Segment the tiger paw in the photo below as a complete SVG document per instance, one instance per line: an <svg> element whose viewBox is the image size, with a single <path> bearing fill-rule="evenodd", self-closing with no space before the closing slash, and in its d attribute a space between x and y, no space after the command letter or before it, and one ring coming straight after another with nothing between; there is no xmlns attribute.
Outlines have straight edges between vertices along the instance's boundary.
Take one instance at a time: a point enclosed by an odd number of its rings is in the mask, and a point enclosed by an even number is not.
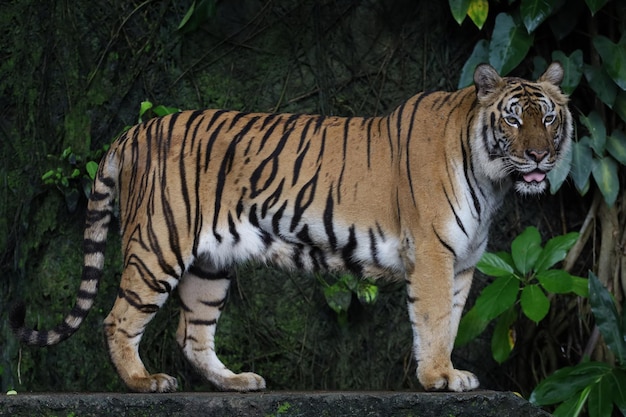
<svg viewBox="0 0 626 417"><path fill-rule="evenodd" d="M131 380L126 382L130 389L137 392L156 393L174 392L177 390L178 386L176 378L175 378L163 373L158 374L153 374L146 377L136 377Z"/></svg>
<svg viewBox="0 0 626 417"><path fill-rule="evenodd" d="M472 390L478 388L479 384L478 378L473 373L466 371L454 369L441 372L420 372L418 369L418 378L423 387L427 390L445 390L459 392Z"/></svg>
<svg viewBox="0 0 626 417"><path fill-rule="evenodd" d="M234 374L221 378L215 382L220 389L226 391L240 391L238 392L257 391L262 390L266 388L266 383L263 377L254 373L248 372L238 374Z"/></svg>

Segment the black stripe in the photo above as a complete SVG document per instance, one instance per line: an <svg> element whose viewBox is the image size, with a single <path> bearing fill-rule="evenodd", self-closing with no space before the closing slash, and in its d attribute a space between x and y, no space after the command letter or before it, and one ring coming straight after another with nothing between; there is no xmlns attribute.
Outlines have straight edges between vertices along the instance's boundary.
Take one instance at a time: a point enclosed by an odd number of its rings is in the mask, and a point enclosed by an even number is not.
<svg viewBox="0 0 626 417"><path fill-rule="evenodd" d="M375 118L368 118L367 121L367 127L366 132L367 132L366 136L367 140L367 166L369 170L371 167L371 153L372 131L372 126L374 119Z"/></svg>
<svg viewBox="0 0 626 417"><path fill-rule="evenodd" d="M293 187L297 183L304 159L308 152L310 146L310 142L308 140L307 142L303 149L299 153L294 163L293 176L292 181L292 185Z"/></svg>
<svg viewBox="0 0 626 417"><path fill-rule="evenodd" d="M323 216L324 225L325 231L328 237L329 243L333 252L337 250L337 239L334 231L333 218L334 205L333 198L333 188L331 184L327 198Z"/></svg>
<svg viewBox="0 0 626 417"><path fill-rule="evenodd" d="M342 249L341 255L345 263L347 268L356 275L361 276L363 269L361 265L357 260L353 259L354 253L357 247L357 242L355 234L355 228L354 224L349 227L349 234L348 241Z"/></svg>
<svg viewBox="0 0 626 417"><path fill-rule="evenodd" d="M85 254L89 254L104 253L106 246L106 241L95 241L91 239L87 238L85 238L83 242L83 250Z"/></svg>
<svg viewBox="0 0 626 417"><path fill-rule="evenodd" d="M457 214L457 213L452 203L444 186L442 184L442 188L445 196L449 205L449 207L453 214L455 218L457 224L463 233L467 236L468 236L468 234L461 220Z"/></svg>
<svg viewBox="0 0 626 417"><path fill-rule="evenodd" d="M447 249L450 253L451 252L455 259L456 259L457 256L453 248L447 242L443 240L437 232L433 224L432 228L435 235L443 247Z"/></svg>
<svg viewBox="0 0 626 417"><path fill-rule="evenodd" d="M108 199L110 195L108 192L104 193L97 192L92 189L92 191L89 198L92 201L100 201Z"/></svg>
<svg viewBox="0 0 626 417"><path fill-rule="evenodd" d="M159 306L155 304L143 304L140 296L136 293L131 290L125 290L120 288L118 295L119 298L123 298L127 301L129 305L133 307L139 311L146 314L153 314L157 312L159 308Z"/></svg>
<svg viewBox="0 0 626 417"><path fill-rule="evenodd" d="M429 96L432 92L427 93L422 93L415 101L408 128L406 143L406 167L407 177L411 194L413 205L416 206L416 199L413 184L411 170L410 149L410 145L416 116L418 112L419 106L423 99ZM398 117L398 134L400 134L401 113Z"/></svg>
<svg viewBox="0 0 626 417"><path fill-rule="evenodd" d="M275 206L279 202L282 195L283 188L285 180L283 177L280 182L276 188L263 202L261 209L261 217L264 218L266 217L268 210Z"/></svg>
<svg viewBox="0 0 626 417"><path fill-rule="evenodd" d="M315 174L298 192L294 204L292 221L290 227L290 232L293 232L300 221L305 211L312 203L315 197L316 186L319 172L319 167Z"/></svg>
<svg viewBox="0 0 626 417"><path fill-rule="evenodd" d="M226 301L226 299L220 299L222 300L218 300L210 301L200 300L201 303L209 307L219 308L223 307Z"/></svg>
<svg viewBox="0 0 626 417"><path fill-rule="evenodd" d="M193 150L193 144L197 136L197 132L201 124L204 117L202 111L193 111L189 116L185 125L185 134L179 151L181 154L179 160L179 171L181 179L181 190L186 212L187 230L191 231L191 206L187 180L186 167L188 160L182 156L185 152L185 148L188 146ZM191 129L192 124L198 117L200 120L196 125L194 129ZM187 146L187 139L190 137L192 143Z"/></svg>
<svg viewBox="0 0 626 417"><path fill-rule="evenodd" d="M107 187L111 189L114 189L116 185L116 183L114 179L109 177L104 177L98 176L97 180L101 183Z"/></svg>
<svg viewBox="0 0 626 417"><path fill-rule="evenodd" d="M240 240L240 236L238 232L237 231L235 224L233 220L232 215L229 211L228 213L228 217L229 231L230 233L233 237L234 241L235 244L239 242Z"/></svg>
<svg viewBox="0 0 626 417"><path fill-rule="evenodd" d="M374 232L372 228L369 229L370 249L371 255L375 266L380 267L381 265L378 256L378 252L376 238Z"/></svg>
<svg viewBox="0 0 626 417"><path fill-rule="evenodd" d="M272 228L273 232L276 236L280 236L280 221L287 206L288 202L284 200L284 202L274 215L273 214L272 221Z"/></svg>
<svg viewBox="0 0 626 417"><path fill-rule="evenodd" d="M212 272L204 270L195 264L193 264L188 268L187 272L201 279L206 280L230 280L229 270L224 270L216 272Z"/></svg>
<svg viewBox="0 0 626 417"><path fill-rule="evenodd" d="M197 319L192 319L194 320L190 320L186 323L189 324L199 326L209 326L214 325L218 322L217 321L216 319L207 320Z"/></svg>
<svg viewBox="0 0 626 417"><path fill-rule="evenodd" d="M463 171L467 186L471 196L475 210L477 214L478 221L480 222L481 218L481 205L475 190L470 179L470 173L474 174L473 173L473 165L471 151L471 147L468 153L466 149L466 141L465 143L462 133L459 139L460 139L460 147L462 155L463 167ZM471 139L471 134L470 132L472 121L468 121L468 125L466 133L466 139L468 143Z"/></svg>

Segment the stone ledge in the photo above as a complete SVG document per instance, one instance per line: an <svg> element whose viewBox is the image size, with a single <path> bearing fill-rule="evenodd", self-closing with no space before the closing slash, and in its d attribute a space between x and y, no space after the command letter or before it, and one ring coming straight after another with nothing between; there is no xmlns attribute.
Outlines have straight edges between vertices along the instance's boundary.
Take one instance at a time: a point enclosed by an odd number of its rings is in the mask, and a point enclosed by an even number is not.
<svg viewBox="0 0 626 417"><path fill-rule="evenodd" d="M269 392L241 394L237 393L176 393L170 394L68 393L53 393L6 395L0 396L0 417L15 417L97 417L101 416L130 417L176 417L180 416L251 417L305 417L342 416L375 417L500 417L507 416L542 417L550 415L510 392L479 391L459 394L450 393L376 392L338 392Z"/></svg>

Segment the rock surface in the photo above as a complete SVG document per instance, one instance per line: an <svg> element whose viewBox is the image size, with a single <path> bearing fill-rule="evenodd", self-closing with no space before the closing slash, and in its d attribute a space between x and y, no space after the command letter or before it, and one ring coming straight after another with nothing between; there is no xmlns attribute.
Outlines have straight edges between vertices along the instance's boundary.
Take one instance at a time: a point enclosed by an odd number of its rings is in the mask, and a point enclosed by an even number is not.
<svg viewBox="0 0 626 417"><path fill-rule="evenodd" d="M447 393L367 392L272 392L241 394L235 393L185 393L163 394L75 393L55 393L7 395L0 397L0 416L57 417L89 417L104 416L127 417L176 417L180 416L251 417L297 417L350 416L367 417L371 416L398 417L488 417L520 416L529 417L549 416L549 414L535 407L513 393L503 392L480 391L459 394Z"/></svg>

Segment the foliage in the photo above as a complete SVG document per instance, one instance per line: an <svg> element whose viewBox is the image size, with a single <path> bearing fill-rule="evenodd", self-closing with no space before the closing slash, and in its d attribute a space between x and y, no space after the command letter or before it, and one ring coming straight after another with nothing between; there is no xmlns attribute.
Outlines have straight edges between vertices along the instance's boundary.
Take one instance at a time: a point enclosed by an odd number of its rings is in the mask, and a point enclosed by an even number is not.
<svg viewBox="0 0 626 417"><path fill-rule="evenodd" d="M542 321L549 309L550 302L546 294L567 294L571 293L587 296L587 284L585 279L573 276L561 269L550 269L563 259L578 237L577 232L551 238L542 248L540 235L536 227L529 227L514 240L511 246L511 253L485 253L476 267L484 274L496 277L495 281L484 288L473 306L462 319L455 344L463 345L482 333L492 320L498 319L492 338L491 346L494 359L500 363L508 358L515 344L514 325L521 313L534 322Z"/></svg>
<svg viewBox="0 0 626 417"><path fill-rule="evenodd" d="M75 153L71 147L65 148L58 158L48 154L48 158L55 161L56 167L45 172L41 177L42 182L47 185L53 185L63 193L67 207L70 212L74 212L78 204L81 193L88 198L91 192L92 184L98 169L98 162L104 154L109 149L110 145L106 144L101 148L91 153L84 157ZM138 120L139 124L151 117L159 117L181 111L180 109L161 105L155 106L149 101L143 101L140 106ZM130 126L126 126L124 130L130 129Z"/></svg>
<svg viewBox="0 0 626 417"><path fill-rule="evenodd" d="M138 123L142 123L152 117L162 117L171 114L176 113L181 111L181 109L175 107L171 107L160 105L154 106L152 102L148 101L143 101L140 105L138 120ZM126 130L130 127L128 126L123 130Z"/></svg>
<svg viewBox="0 0 626 417"><path fill-rule="evenodd" d="M361 279L351 274L344 274L338 277L334 283L330 284L323 278L322 274L316 274L317 279L322 285L325 298L328 305L337 315L339 323L343 326L347 325L348 319L348 311L352 302L353 294L363 305L370 305L375 303L378 298L379 288L369 279Z"/></svg>
<svg viewBox="0 0 626 417"><path fill-rule="evenodd" d="M540 383L535 389L530 397L530 401L538 405L560 404L552 414L557 417L577 417L582 411L585 403L590 417L610 417L615 407L626 416L626 310L623 310L622 315L618 314L614 300L609 292L600 282L594 272L589 272L589 282L590 304L600 331L607 345L616 357L618 364L614 367L604 362L585 361L577 365L560 369Z"/></svg>
<svg viewBox="0 0 626 417"><path fill-rule="evenodd" d="M53 185L63 193L67 207L70 212L75 212L81 192L81 190L86 197L90 196L92 183L95 177L98 167L98 162L102 155L108 150L109 146L105 145L100 149L84 157L75 154L71 147L66 148L58 158L48 154L49 159L55 160L57 167L45 172L41 177L42 182L47 185Z"/></svg>

